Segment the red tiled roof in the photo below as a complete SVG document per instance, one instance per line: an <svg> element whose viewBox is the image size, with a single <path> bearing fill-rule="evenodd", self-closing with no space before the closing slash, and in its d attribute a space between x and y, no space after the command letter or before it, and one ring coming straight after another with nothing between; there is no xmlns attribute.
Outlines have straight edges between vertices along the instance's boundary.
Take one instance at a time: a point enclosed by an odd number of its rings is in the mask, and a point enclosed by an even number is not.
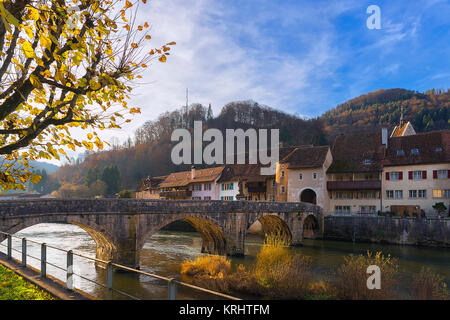
<svg viewBox="0 0 450 320"><path fill-rule="evenodd" d="M381 138L381 132L375 133L362 133L342 135L337 136L335 140L331 151L333 156L333 162L327 171L329 173L374 172L380 172L382 169L382 163L385 151L385 147L382 143Z"/></svg>
<svg viewBox="0 0 450 320"><path fill-rule="evenodd" d="M389 139L387 152L384 164L385 166L406 165L450 162L450 130L444 130L425 133L419 133L414 135L408 136L394 137ZM412 150L417 149L417 154Z"/></svg>
<svg viewBox="0 0 450 320"><path fill-rule="evenodd" d="M232 165L227 165L221 177L217 182L233 181L240 180L245 180L249 182L253 182L264 181L268 178L273 176L260 175L260 171L262 166L257 164L236 164Z"/></svg>
<svg viewBox="0 0 450 320"><path fill-rule="evenodd" d="M222 171L225 167L223 166L219 167L203 169L195 169L195 176L193 180L191 171L187 171L172 173L158 186L163 188L168 187L179 187L186 186L192 183L203 182L207 182L216 180L222 173Z"/></svg>
<svg viewBox="0 0 450 320"><path fill-rule="evenodd" d="M328 146L301 146L296 148L279 162L281 163L287 163L289 169L304 168L316 168L322 166L326 158L329 148Z"/></svg>

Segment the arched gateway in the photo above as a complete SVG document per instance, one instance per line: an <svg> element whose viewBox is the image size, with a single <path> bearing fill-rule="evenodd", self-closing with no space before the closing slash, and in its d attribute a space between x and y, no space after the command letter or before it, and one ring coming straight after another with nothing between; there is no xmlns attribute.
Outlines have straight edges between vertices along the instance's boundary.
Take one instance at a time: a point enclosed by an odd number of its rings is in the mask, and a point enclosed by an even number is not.
<svg viewBox="0 0 450 320"><path fill-rule="evenodd" d="M34 224L57 222L75 224L88 232L97 245L97 258L133 267L138 269L140 252L148 238L165 226L176 220L184 220L191 224L200 234L203 240L202 251L222 255L243 255L246 231L251 224L258 220L262 223L265 232L284 232L290 237L292 245L300 244L303 239L303 227L306 217L313 215L320 225L318 229L322 230L323 222L322 208L308 203L293 203L242 201L151 200L139 199L37 199L35 200L12 200L0 202L0 232L15 233ZM5 238L0 233L0 241Z"/></svg>

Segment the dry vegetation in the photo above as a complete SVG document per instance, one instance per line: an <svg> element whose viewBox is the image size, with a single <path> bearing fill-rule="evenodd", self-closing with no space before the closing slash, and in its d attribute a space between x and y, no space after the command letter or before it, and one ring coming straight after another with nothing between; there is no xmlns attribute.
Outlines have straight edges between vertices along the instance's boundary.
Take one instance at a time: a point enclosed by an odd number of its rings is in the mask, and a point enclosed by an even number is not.
<svg viewBox="0 0 450 320"><path fill-rule="evenodd" d="M375 254L369 252L365 255L350 255L344 258L344 262L338 269L331 280L314 280L312 274L312 261L311 257L291 253L288 248L286 240L279 236L267 236L263 246L257 256L255 264L249 268L239 265L234 272L229 261L225 257L208 255L200 257L193 261L186 261L182 264L181 273L191 277L194 284L218 291L239 296L244 295L251 297L264 297L274 299L316 299L361 300L397 299L405 297L399 296L399 287L401 275L397 259L379 252ZM412 282L409 299L450 299L450 295L446 284L441 276L425 269ZM368 265L376 265L380 267L382 277L381 281L382 285L380 290L368 290L367 285L367 269Z"/></svg>

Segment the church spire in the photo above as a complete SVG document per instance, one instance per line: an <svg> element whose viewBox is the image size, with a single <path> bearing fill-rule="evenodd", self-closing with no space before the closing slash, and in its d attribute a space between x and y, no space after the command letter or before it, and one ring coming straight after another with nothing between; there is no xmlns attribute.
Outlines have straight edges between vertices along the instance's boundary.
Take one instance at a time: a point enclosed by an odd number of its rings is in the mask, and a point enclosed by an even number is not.
<svg viewBox="0 0 450 320"><path fill-rule="evenodd" d="M403 126L404 122L404 115L403 104L401 107L401 108L400 124L399 124L401 128Z"/></svg>

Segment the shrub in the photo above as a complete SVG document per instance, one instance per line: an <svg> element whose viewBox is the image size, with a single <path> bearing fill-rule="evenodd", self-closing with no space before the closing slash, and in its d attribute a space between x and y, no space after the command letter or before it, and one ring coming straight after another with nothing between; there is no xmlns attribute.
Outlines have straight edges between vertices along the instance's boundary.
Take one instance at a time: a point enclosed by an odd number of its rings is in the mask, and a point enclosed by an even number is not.
<svg viewBox="0 0 450 320"><path fill-rule="evenodd" d="M193 277L221 278L225 275L229 274L231 270L231 265L229 260L222 256L208 255L199 257L193 261L184 261L181 267L181 274L187 275Z"/></svg>
<svg viewBox="0 0 450 320"><path fill-rule="evenodd" d="M288 241L283 236L277 235L268 235L261 250L258 254L253 271L256 280L260 286L266 289L266 294L273 298L302 298L306 293L307 287L310 280L311 274L310 270L312 261L310 257L303 256L298 254L294 255L289 251L286 245Z"/></svg>
<svg viewBox="0 0 450 320"><path fill-rule="evenodd" d="M134 198L133 193L131 191L127 190L123 190L118 194L118 198Z"/></svg>
<svg viewBox="0 0 450 320"><path fill-rule="evenodd" d="M411 293L413 299L424 300L432 300L436 299L441 300L446 300L450 299L450 293L447 287L447 285L444 281L442 276L438 274L433 272L428 268L422 267L421 271L417 277L415 277L412 284Z"/></svg>
<svg viewBox="0 0 450 320"><path fill-rule="evenodd" d="M370 252L367 252L367 256L359 255L350 255L344 258L344 263L338 270L334 282L337 294L337 298L348 300L384 299L392 299L396 297L396 286L398 282L398 260L389 256L385 257L380 251L374 255ZM367 288L367 277L368 279L367 268L371 265L375 265L379 267L381 272L381 289L371 290Z"/></svg>
<svg viewBox="0 0 450 320"><path fill-rule="evenodd" d="M289 251L286 245L288 242L286 237L278 235L269 235L266 239L264 244L257 256L255 265L248 270L240 264L235 272L231 272L231 264L225 257L213 256L206 256L200 257L193 261L186 261L182 264L181 271L182 274L192 276L193 282L197 285L206 287L218 291L230 293L236 292L243 293L255 296L264 296L277 299L286 298L302 298L306 296L307 291L310 280L310 276L311 258L298 255L292 255Z"/></svg>

